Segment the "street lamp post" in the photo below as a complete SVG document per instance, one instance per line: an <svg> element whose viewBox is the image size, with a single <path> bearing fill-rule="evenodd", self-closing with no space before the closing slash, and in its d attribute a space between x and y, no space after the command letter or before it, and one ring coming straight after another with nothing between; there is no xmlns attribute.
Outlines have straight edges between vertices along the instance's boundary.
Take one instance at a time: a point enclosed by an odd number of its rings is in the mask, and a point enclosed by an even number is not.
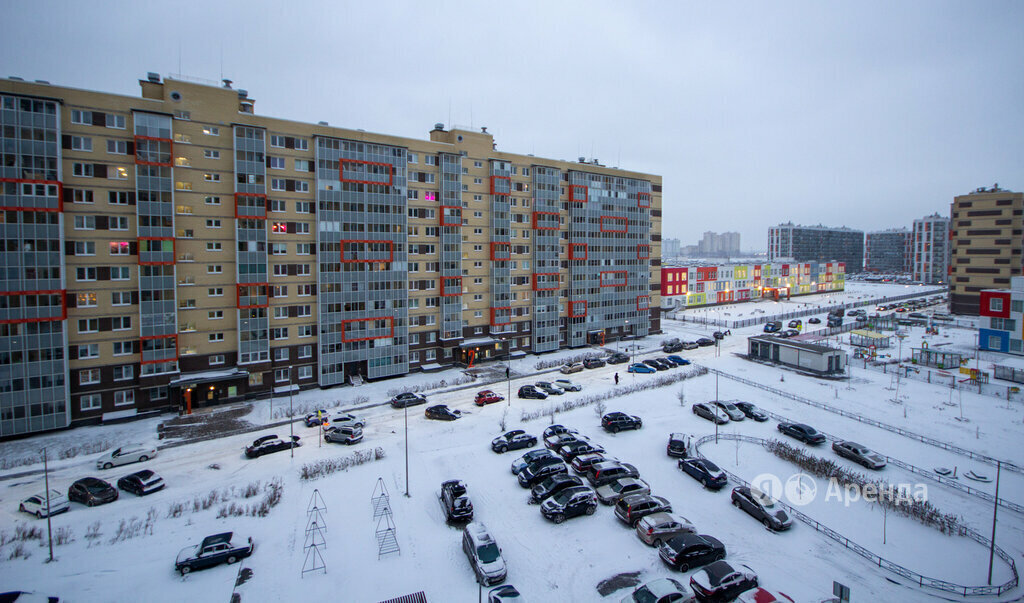
<svg viewBox="0 0 1024 603"><path fill-rule="evenodd" d="M405 447L405 470L406 476L405 483L406 487L405 496L409 498L409 481L408 458L408 401L407 399L403 405L404 411Z"/></svg>
<svg viewBox="0 0 1024 603"><path fill-rule="evenodd" d="M292 383L292 367L289 365L288 370L289 406L289 422L291 438L290 453L291 451L291 458L294 458L294 413L293 406Z"/></svg>

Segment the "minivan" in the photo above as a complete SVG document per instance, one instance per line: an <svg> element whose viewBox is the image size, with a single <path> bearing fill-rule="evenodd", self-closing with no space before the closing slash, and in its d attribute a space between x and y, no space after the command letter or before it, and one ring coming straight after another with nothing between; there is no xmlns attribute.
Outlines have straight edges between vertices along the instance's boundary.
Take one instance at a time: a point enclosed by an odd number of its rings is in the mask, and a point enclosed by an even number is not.
<svg viewBox="0 0 1024 603"><path fill-rule="evenodd" d="M501 550L494 539L483 524L479 522L472 522L465 526L463 532L462 547L476 576L478 583L489 586L503 582L507 575L507 567L501 555Z"/></svg>

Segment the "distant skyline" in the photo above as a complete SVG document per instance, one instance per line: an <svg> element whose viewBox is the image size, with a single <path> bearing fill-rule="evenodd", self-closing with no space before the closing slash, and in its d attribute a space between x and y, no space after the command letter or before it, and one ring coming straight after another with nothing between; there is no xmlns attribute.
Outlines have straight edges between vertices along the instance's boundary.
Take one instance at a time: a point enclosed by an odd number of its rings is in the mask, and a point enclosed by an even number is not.
<svg viewBox="0 0 1024 603"><path fill-rule="evenodd" d="M83 3L63 1L6 4L4 36L0 40L7 75L135 96L146 72L181 73L214 81L229 78L255 98L257 114L426 139L434 122L488 128L500 149L559 159L598 158L602 164L663 175L664 237L694 244L704 231L740 231L744 250L766 248L768 227L783 222L845 226L866 231L910 226L914 219L937 212L946 214L954 196L996 183L1009 190L1024 190L1024 147L1015 136L1024 130L1024 34L1024 2L844 2L832 1L703 3L521 2L504 5L464 2L184 2L172 8L134 2Z"/></svg>

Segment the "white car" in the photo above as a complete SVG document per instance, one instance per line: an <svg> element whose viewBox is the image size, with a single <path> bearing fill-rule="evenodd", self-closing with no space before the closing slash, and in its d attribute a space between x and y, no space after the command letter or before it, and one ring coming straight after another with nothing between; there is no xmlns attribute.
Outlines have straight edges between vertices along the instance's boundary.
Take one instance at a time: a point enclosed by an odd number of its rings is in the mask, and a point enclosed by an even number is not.
<svg viewBox="0 0 1024 603"><path fill-rule="evenodd" d="M367 421L363 418L350 413L344 413L333 418L323 424L323 429L326 430L332 427L352 426L361 427L359 428L365 427Z"/></svg>
<svg viewBox="0 0 1024 603"><path fill-rule="evenodd" d="M158 451L154 448L144 447L140 445L129 446L118 448L99 457L96 464L98 469L108 469L118 466L138 462L144 462L156 456Z"/></svg>
<svg viewBox="0 0 1024 603"><path fill-rule="evenodd" d="M694 603L696 599L692 589L672 578L660 578L638 587L631 593L621 599L621 603L645 603L649 602L660 603L664 601L670 601L674 603Z"/></svg>
<svg viewBox="0 0 1024 603"><path fill-rule="evenodd" d="M561 388L566 391L578 392L582 390L582 386L568 379L557 379L553 381L553 384Z"/></svg>
<svg viewBox="0 0 1024 603"><path fill-rule="evenodd" d="M50 490L49 499L49 515L47 512L47 496L45 492L39 493L24 500L19 506L19 510L36 516L37 518L41 518L58 514L69 510L70 506L70 502L64 494L56 490Z"/></svg>

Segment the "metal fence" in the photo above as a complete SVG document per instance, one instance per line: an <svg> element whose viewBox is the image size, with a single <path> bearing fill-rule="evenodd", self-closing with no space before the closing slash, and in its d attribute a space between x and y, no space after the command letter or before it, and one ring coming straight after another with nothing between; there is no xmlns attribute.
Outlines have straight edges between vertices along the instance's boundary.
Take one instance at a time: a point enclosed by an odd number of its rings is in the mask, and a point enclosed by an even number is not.
<svg viewBox="0 0 1024 603"><path fill-rule="evenodd" d="M911 364L904 364L897 368L896 363L866 361L858 368L895 375L900 372L902 378L931 383L957 390L967 391L1009 401L1020 402L1018 398L1013 397L1010 385L961 381L969 378L958 372L959 367L947 371Z"/></svg>
<svg viewBox="0 0 1024 603"><path fill-rule="evenodd" d="M965 596L1000 595L1018 586L1019 579L1014 560L1010 555L997 545L993 547L996 555L1009 565L1012 575L1011 579L1000 585L967 586L926 576L879 556L845 536L781 501L775 502L802 522L806 524L881 568L910 580L922 587L928 587ZM698 457L707 459L699 450L702 445L714 440L720 439L749 442L764 446L767 441L763 439L744 435L723 433L723 434L703 436L694 442L693 447ZM960 526L959 533L985 546L992 546L992 541L972 529ZM749 483L729 471L722 469L733 482L750 488Z"/></svg>
<svg viewBox="0 0 1024 603"><path fill-rule="evenodd" d="M709 374L715 374L776 395L785 398L811 406L870 425L949 451L995 466L997 462L996 458L966 449L895 426L884 423L861 415L764 385L755 381L733 375L716 369L708 368ZM1024 469L1012 462L1000 459L998 462L1003 468L1024 475Z"/></svg>

